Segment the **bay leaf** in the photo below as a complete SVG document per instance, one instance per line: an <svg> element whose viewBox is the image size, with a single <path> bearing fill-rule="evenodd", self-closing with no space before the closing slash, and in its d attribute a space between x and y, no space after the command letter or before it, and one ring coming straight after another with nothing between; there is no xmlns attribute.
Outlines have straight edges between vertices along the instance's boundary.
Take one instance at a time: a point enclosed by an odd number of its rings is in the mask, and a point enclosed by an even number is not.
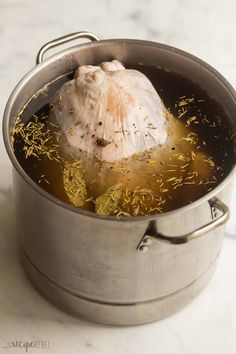
<svg viewBox="0 0 236 354"><path fill-rule="evenodd" d="M106 190L106 192L101 195L96 199L95 204L95 212L101 215L110 215L117 207L119 202L122 195L122 183L117 183Z"/></svg>
<svg viewBox="0 0 236 354"><path fill-rule="evenodd" d="M69 199L73 204L74 206L78 207L82 206L85 202L87 198L87 190L85 181L83 177L82 170L82 165L81 161L75 161L77 162L69 163L71 162L66 162L64 167L63 174L63 183L65 191Z"/></svg>

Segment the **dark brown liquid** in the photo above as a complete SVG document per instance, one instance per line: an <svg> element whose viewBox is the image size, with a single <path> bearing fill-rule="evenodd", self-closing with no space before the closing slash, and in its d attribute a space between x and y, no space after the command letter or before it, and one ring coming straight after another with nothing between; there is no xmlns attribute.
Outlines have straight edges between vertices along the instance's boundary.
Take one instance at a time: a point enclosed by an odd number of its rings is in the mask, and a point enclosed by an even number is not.
<svg viewBox="0 0 236 354"><path fill-rule="evenodd" d="M144 156L136 157L132 170L118 171L120 167L126 168L127 162L115 167L108 164L103 165L93 160L83 159L83 171L88 193L89 201L80 207L94 211L94 200L109 187L116 183L122 182L124 186L123 194L118 209L112 214L125 215L141 215L154 214L158 212L165 212L185 205L199 198L217 186L231 169L232 163L229 159L229 153L234 147L234 140L226 119L224 110L220 104L207 95L207 93L198 86L180 75L157 68L140 66L131 67L143 72L151 81L167 108L188 130L183 141L177 143L167 151L163 152L163 158L156 157L158 150ZM15 154L23 168L32 179L44 189L56 197L72 205L63 184L63 161L51 160L45 155L39 157L33 156L26 158L24 148L25 143L20 134L16 134L14 144ZM36 121L46 122L50 109L48 104L35 113ZM154 192L155 198L141 193L146 188ZM52 134L54 129L46 124L44 129L50 129ZM196 138L197 142L190 141L192 137ZM99 179L94 181L95 175L99 175ZM34 115L30 120L35 123ZM136 198L140 198L140 206Z"/></svg>

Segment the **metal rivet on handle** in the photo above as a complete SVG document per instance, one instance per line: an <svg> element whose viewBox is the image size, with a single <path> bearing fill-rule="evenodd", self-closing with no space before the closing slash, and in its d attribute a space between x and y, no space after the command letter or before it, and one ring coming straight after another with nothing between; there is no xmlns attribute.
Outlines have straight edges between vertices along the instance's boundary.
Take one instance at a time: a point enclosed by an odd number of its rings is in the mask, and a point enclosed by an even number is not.
<svg viewBox="0 0 236 354"><path fill-rule="evenodd" d="M145 245L143 245L139 247L139 251L144 252L148 251L149 247L150 246Z"/></svg>
<svg viewBox="0 0 236 354"><path fill-rule="evenodd" d="M144 244L148 246L152 244L152 239L149 237L147 236L143 239L142 244Z"/></svg>

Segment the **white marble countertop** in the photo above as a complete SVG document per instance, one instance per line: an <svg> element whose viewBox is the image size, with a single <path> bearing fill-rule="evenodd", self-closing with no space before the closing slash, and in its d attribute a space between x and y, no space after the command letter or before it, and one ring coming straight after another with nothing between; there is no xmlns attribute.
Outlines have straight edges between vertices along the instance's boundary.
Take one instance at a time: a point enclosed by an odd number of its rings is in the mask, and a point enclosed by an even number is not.
<svg viewBox="0 0 236 354"><path fill-rule="evenodd" d="M53 307L35 291L24 274L17 256L13 210L11 166L1 139L0 144L1 153L0 158L0 354L19 353L26 350L18 348L4 348L12 341L49 341L49 348L44 349L42 342L41 348L29 349L29 353L47 352L56 354L73 353L156 354L236 354L236 349L236 218L236 187L232 194L232 216L227 228L225 242L217 270L210 284L195 301L175 315L159 322L141 326L119 328L99 325L74 318ZM158 41L178 47L198 56L216 68L236 87L236 43L235 39L236 27L235 15L236 5L234 0L219 1L189 0L148 0L144 1L130 0L108 0L92 1L70 0L64 1L0 0L0 117L10 92L22 76L34 65L36 53L41 45L51 39L74 31L85 30L91 31L103 38L137 38Z"/></svg>

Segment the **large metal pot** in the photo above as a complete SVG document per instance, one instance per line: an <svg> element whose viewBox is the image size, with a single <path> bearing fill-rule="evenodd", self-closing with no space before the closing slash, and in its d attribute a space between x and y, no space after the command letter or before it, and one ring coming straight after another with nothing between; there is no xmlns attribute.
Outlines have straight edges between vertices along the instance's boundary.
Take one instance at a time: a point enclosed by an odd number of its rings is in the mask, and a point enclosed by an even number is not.
<svg viewBox="0 0 236 354"><path fill-rule="evenodd" d="M236 131L235 113L236 109L236 96L234 90L222 76L207 64L187 53L166 45L146 41L121 39L99 41L97 37L87 32L81 32L47 43L40 51L37 58L37 66L28 73L17 86L10 97L5 110L3 126L5 145L14 168L14 189L16 201L17 230L20 250L26 272L34 284L51 302L76 315L99 322L114 324L136 324L157 320L174 313L191 300L205 287L212 275L221 249L224 231L224 224L229 216L228 204L232 185L234 167L216 188L202 198L189 205L161 215L128 218L104 217L72 207L50 195L33 182L21 167L15 156L10 143L10 132L19 111L26 107L26 119L42 105L44 99L48 100L59 85L66 80L67 74L75 69L81 64L93 64L115 58L125 63L158 65L181 74L204 87L217 100L223 103L229 117L228 123L232 130ZM43 61L44 52L54 46L78 37L92 39L92 42L69 48ZM232 165L235 166L235 154L231 152ZM43 87L47 95L37 95Z"/></svg>

